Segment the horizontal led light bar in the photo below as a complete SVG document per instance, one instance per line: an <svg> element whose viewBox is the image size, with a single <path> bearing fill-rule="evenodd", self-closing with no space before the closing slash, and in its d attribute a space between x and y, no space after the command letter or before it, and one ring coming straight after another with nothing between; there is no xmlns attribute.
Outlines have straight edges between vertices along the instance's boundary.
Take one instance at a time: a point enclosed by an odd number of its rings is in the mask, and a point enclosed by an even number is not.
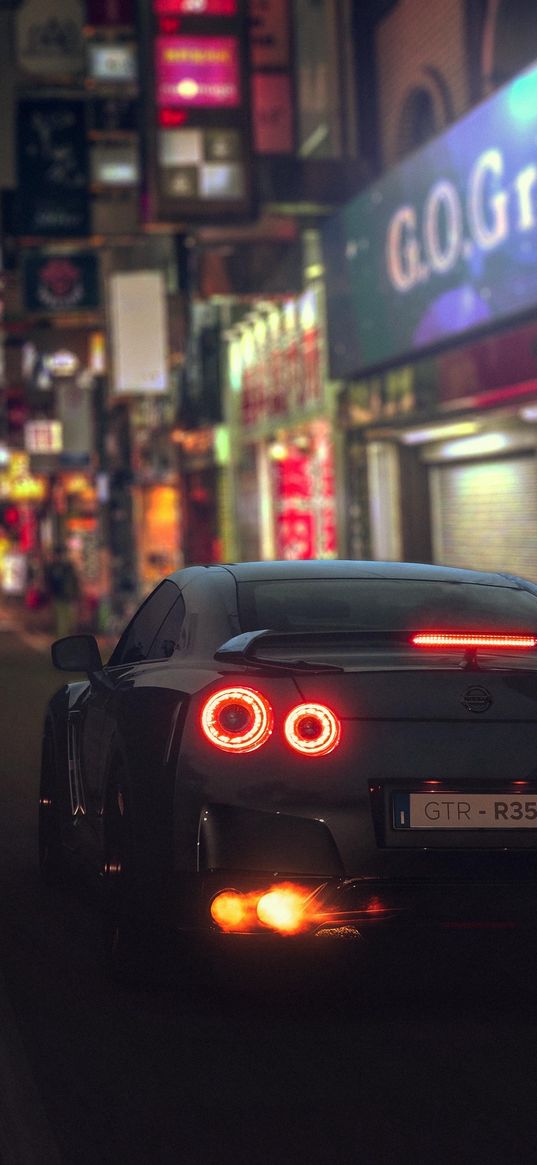
<svg viewBox="0 0 537 1165"><path fill-rule="evenodd" d="M537 646L537 637L530 635L455 633L447 632L424 632L414 634L411 639L413 645L419 647L447 647L532 649Z"/></svg>

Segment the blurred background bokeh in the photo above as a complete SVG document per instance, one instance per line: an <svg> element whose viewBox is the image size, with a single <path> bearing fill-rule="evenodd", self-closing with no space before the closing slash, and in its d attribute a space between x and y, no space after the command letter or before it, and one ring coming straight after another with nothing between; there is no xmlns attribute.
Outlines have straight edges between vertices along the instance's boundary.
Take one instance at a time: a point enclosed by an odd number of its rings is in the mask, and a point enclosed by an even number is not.
<svg viewBox="0 0 537 1165"><path fill-rule="evenodd" d="M79 628L112 635L161 576L183 565L241 559L341 557L432 561L537 575L537 21L531 0L0 0L0 603L4 615L46 632L53 623L47 579L55 547L64 546L79 578L77 616Z"/></svg>

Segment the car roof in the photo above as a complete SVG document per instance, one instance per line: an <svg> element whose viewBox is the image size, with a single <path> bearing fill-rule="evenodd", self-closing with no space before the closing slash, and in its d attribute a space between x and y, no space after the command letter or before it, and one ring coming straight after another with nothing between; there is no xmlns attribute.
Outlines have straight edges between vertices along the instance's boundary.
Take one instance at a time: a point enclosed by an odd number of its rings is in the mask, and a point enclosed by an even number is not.
<svg viewBox="0 0 537 1165"><path fill-rule="evenodd" d="M239 611L239 586L260 582L264 583L315 580L329 585L331 580L374 580L378 579L425 582L464 583L493 587L535 590L534 586L519 578L498 572L481 572L468 569L420 563L367 561L359 560L271 560L188 567L176 571L166 576L180 588L185 601L185 628L189 645L187 654L202 659L213 658L215 650L225 642L243 631Z"/></svg>
<svg viewBox="0 0 537 1165"><path fill-rule="evenodd" d="M211 575L215 581L231 575L236 583L301 579L369 578L469 583L493 586L524 587L524 580L506 574L424 563L335 559L337 560L280 560L241 562L183 568L168 576L181 587L204 577L208 580Z"/></svg>

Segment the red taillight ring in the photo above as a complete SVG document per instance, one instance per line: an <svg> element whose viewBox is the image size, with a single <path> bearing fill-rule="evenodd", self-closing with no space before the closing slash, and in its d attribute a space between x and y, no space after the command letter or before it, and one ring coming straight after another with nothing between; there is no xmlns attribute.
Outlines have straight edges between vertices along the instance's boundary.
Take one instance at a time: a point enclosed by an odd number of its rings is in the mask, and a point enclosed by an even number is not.
<svg viewBox="0 0 537 1165"><path fill-rule="evenodd" d="M273 731L273 713L270 703L262 694L250 688L236 686L220 690L208 698L202 708L200 718L203 733L212 744L224 751L235 753L252 751L262 746Z"/></svg>
<svg viewBox="0 0 537 1165"><path fill-rule="evenodd" d="M314 703L305 703L294 707L285 720L284 731L287 741L294 750L303 754L319 756L328 754L335 749L339 742L341 734L341 722L334 712L325 705Z"/></svg>

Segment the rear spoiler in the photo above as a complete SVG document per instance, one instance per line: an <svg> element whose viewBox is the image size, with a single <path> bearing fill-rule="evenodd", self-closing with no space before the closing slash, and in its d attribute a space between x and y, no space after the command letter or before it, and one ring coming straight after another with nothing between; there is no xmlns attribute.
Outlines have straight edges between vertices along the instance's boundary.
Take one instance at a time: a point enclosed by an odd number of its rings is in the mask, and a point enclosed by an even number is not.
<svg viewBox="0 0 537 1165"><path fill-rule="evenodd" d="M318 647L321 649L332 646L336 648L352 645L363 645L365 639L377 644L383 641L408 643L408 636L405 632L397 631L348 630L342 631L276 631L269 629L264 629L243 633L230 639L220 646L213 657L220 662L255 662L260 659L256 648L273 649L294 649ZM262 662L267 662L263 655Z"/></svg>
<svg viewBox="0 0 537 1165"><path fill-rule="evenodd" d="M411 633L401 630L381 630L367 629L308 631L276 631L269 628L243 633L230 639L219 647L214 656L215 660L223 662L254 663L270 664L271 660L258 654L258 649L281 651L318 648L321 652L327 648L339 649L387 644L403 646L420 650L462 652L461 668L478 671L477 652L495 650L501 652L537 648L537 638L533 636L511 635L483 635L479 634L424 632ZM303 663L307 666L306 661L294 660L295 664Z"/></svg>

